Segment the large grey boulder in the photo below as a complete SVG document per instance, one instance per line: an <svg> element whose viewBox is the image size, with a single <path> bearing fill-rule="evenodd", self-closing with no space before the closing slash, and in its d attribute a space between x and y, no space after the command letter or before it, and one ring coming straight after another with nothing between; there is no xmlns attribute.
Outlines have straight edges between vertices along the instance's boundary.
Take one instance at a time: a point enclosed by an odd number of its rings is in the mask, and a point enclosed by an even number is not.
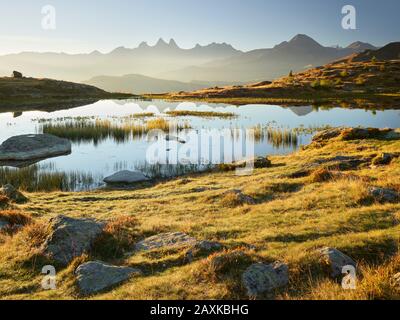
<svg viewBox="0 0 400 320"><path fill-rule="evenodd" d="M0 147L0 161L14 160L15 161L24 161L36 159L48 158L67 154L71 153L71 144L69 140L60 138L47 134L31 134L27 135L14 136L5 141Z"/></svg>
<svg viewBox="0 0 400 320"><path fill-rule="evenodd" d="M246 289L249 297L257 297L265 293L270 293L279 288L283 287L287 285L289 281L289 275L288 266L280 262L276 262L268 265L261 263L253 264L243 273L242 277L242 281L243 285Z"/></svg>
<svg viewBox="0 0 400 320"><path fill-rule="evenodd" d="M89 262L81 265L76 269L75 273L77 277L77 281L81 294L85 295L89 295L97 293L119 284L129 279L132 275L137 274L137 275L142 274L140 270L128 267L122 267L110 265L104 263L99 261L95 261L93 262Z"/></svg>
<svg viewBox="0 0 400 320"><path fill-rule="evenodd" d="M327 247L322 249L321 248L320 252L322 256L323 262L329 266L331 270L331 277L336 278L342 275L343 269L346 266L351 266L356 267L356 262L351 258L340 251L336 249Z"/></svg>
<svg viewBox="0 0 400 320"><path fill-rule="evenodd" d="M7 198L16 203L26 203L28 200L28 198L26 197L13 186L10 184L6 184L0 188L0 195L6 196Z"/></svg>
<svg viewBox="0 0 400 320"><path fill-rule="evenodd" d="M149 179L142 172L138 171L131 171L125 170L116 173L110 176L105 178L103 181L108 184L130 184L148 181Z"/></svg>
<svg viewBox="0 0 400 320"><path fill-rule="evenodd" d="M167 249L185 247L190 247L198 244L198 240L186 234L178 232L174 233L165 233L154 236L147 238L140 242L135 245L135 251L150 251L156 249Z"/></svg>
<svg viewBox="0 0 400 320"><path fill-rule="evenodd" d="M102 232L105 224L93 219L77 219L64 216L59 216L50 220L50 226L51 232L43 246L43 253L45 254L54 260L59 264L66 267L73 259L80 256L86 252L88 252L93 242Z"/></svg>

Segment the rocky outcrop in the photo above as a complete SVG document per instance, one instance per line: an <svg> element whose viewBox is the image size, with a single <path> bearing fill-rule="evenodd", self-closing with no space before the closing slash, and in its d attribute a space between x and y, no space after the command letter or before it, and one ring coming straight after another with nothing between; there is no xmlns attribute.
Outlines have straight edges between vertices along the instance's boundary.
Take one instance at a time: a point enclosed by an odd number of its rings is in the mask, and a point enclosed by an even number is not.
<svg viewBox="0 0 400 320"><path fill-rule="evenodd" d="M342 275L343 269L346 266L351 266L356 267L356 263L353 259L336 249L327 247L320 250L321 256L323 263L330 267L331 273L332 278L336 278Z"/></svg>
<svg viewBox="0 0 400 320"><path fill-rule="evenodd" d="M7 184L0 188L0 195L6 196L9 199L13 202L20 204L22 203L26 203L28 200L28 198L26 197L13 186L11 184Z"/></svg>
<svg viewBox="0 0 400 320"><path fill-rule="evenodd" d="M43 246L43 253L48 256L60 265L65 266L69 264L73 259L89 251L93 242L96 238L103 230L105 224L93 219L77 219L64 216L59 216L50 220L50 229L51 231Z"/></svg>
<svg viewBox="0 0 400 320"><path fill-rule="evenodd" d="M103 291L116 285L120 284L128 279L135 274L140 276L141 271L137 269L126 267L122 267L109 265L102 262L96 261L94 262L89 262L81 265L76 269L75 273L77 277L77 283L79 288L82 295L89 295L97 293Z"/></svg>
<svg viewBox="0 0 400 320"><path fill-rule="evenodd" d="M5 141L0 147L0 161L14 160L17 161L24 161L36 159L41 159L64 155L71 153L71 144L69 140L64 139L48 134L30 134L28 135L22 135L13 137Z"/></svg>
<svg viewBox="0 0 400 320"><path fill-rule="evenodd" d="M266 293L270 293L279 288L283 287L287 285L289 281L289 277L288 266L280 262L276 262L273 264L266 265L268 264L259 263L251 265L242 275L242 281L243 285L246 289L249 297L257 297L261 295Z"/></svg>
<svg viewBox="0 0 400 320"><path fill-rule="evenodd" d="M365 128L334 128L321 131L314 136L312 142L315 143L322 143L328 140L336 138L348 141L352 140L367 139L389 139L387 140L396 139L400 139L400 134L397 130L389 129Z"/></svg>
<svg viewBox="0 0 400 320"><path fill-rule="evenodd" d="M22 73L17 71L13 71L12 76L14 78L18 79L23 78L23 74Z"/></svg>
<svg viewBox="0 0 400 320"><path fill-rule="evenodd" d="M371 187L369 190L369 195L379 202L384 203L389 202L393 203L399 200L399 195L395 190L391 189L376 187Z"/></svg>
<svg viewBox="0 0 400 320"><path fill-rule="evenodd" d="M137 171L131 171L125 170L116 173L104 179L104 182L108 184L131 184L143 182L150 180L141 172Z"/></svg>

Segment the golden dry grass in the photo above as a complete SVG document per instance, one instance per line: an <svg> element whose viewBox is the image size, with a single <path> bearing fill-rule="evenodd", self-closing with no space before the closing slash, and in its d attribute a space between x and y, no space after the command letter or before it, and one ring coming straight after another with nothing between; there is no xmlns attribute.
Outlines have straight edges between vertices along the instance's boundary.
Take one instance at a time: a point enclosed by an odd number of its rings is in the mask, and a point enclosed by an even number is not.
<svg viewBox="0 0 400 320"><path fill-rule="evenodd" d="M78 263L59 271L58 290L45 291L40 288L41 275L40 268L45 262L37 251L47 233L46 220L60 214L76 217L93 217L110 221L102 242L110 246L103 252L93 251L84 257L84 261L100 258L106 262L140 268L145 274L108 291L90 298L102 299L247 299L238 277L250 262L264 262L283 261L289 265L290 285L275 293L276 299L399 299L399 292L392 279L399 271L400 217L400 204L379 202L372 199L367 200L369 186L389 187L400 191L400 159L395 159L389 164L376 167L365 166L344 172L332 179L312 179L308 176L290 179L290 174L303 169L316 160L340 155L365 157L384 152L391 153L400 151L400 140L371 139L367 140L335 140L322 146L315 145L288 156L273 156L271 168L257 169L251 176L236 176L234 172L218 172L192 175L160 183L145 189L122 191L99 191L76 193L29 193L30 203L17 206L35 220L13 235L2 235L0 243L0 296L5 299L79 299L72 272ZM220 242L227 249L210 256L199 255L189 262L186 258L186 249L160 250L125 255L131 245L138 240L164 232L184 232L198 239ZM358 285L356 290L348 291L330 279L316 252L319 247L334 247L351 256L358 264ZM238 189L256 200L254 204L231 206L233 199L228 199L228 205L221 200L228 191Z"/></svg>

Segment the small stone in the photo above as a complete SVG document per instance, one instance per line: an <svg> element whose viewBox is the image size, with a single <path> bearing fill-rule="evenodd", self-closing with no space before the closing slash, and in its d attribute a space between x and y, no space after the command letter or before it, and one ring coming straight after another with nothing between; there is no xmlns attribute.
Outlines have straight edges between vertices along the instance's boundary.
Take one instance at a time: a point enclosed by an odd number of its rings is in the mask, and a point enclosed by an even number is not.
<svg viewBox="0 0 400 320"><path fill-rule="evenodd" d="M377 187L371 187L369 190L369 194L374 198L380 202L395 202L398 200L399 196L397 192L395 191L396 190Z"/></svg>
<svg viewBox="0 0 400 320"><path fill-rule="evenodd" d="M327 247L320 250L320 251L325 263L330 266L331 270L331 277L336 278L342 275L343 269L346 266L351 266L356 267L356 264L354 260L338 250L333 248L329 248Z"/></svg>
<svg viewBox="0 0 400 320"><path fill-rule="evenodd" d="M75 258L89 251L93 242L102 232L105 224L93 219L77 219L64 216L59 216L50 220L50 226L51 232L44 244L42 249L44 253L61 265L66 266Z"/></svg>
<svg viewBox="0 0 400 320"><path fill-rule="evenodd" d="M10 223L6 221L2 220L0 220L0 232L1 232L5 230L10 227Z"/></svg>
<svg viewBox="0 0 400 320"><path fill-rule="evenodd" d="M109 265L102 262L96 261L94 262L89 262L81 265L76 269L75 273L77 277L77 281L80 291L84 295L89 295L97 293L112 287L121 283L129 279L132 275L136 274L140 275L141 271L137 269L126 267L122 267Z"/></svg>
<svg viewBox="0 0 400 320"><path fill-rule="evenodd" d="M116 173L104 179L104 182L108 184L130 184L144 182L149 180L142 172L138 171L131 171L125 170Z"/></svg>
<svg viewBox="0 0 400 320"><path fill-rule="evenodd" d="M289 281L289 277L288 266L280 262L274 262L276 263L267 265L262 263L253 264L243 273L242 278L242 282L247 291L248 297L257 297L265 293L270 293L279 288L283 287L287 285Z"/></svg>

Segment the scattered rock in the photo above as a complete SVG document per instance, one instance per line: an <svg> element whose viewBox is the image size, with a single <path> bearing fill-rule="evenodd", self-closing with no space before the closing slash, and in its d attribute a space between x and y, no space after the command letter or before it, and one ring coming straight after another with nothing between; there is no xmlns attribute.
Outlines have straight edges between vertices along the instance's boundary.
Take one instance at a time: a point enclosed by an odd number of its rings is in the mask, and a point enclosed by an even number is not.
<svg viewBox="0 0 400 320"><path fill-rule="evenodd" d="M0 232L1 232L7 229L11 226L9 222L2 220L0 220Z"/></svg>
<svg viewBox="0 0 400 320"><path fill-rule="evenodd" d="M160 248L167 249L176 248L196 245L199 242L194 238L188 235L180 232L174 233L166 233L157 235L147 238L140 242L135 245L135 251L150 251L156 249L162 249Z"/></svg>
<svg viewBox="0 0 400 320"><path fill-rule="evenodd" d="M59 216L50 220L50 226L51 232L43 246L43 252L51 258L61 265L66 266L75 258L90 250L91 245L98 235L100 235L104 228L105 224L93 219L77 219L64 216Z"/></svg>
<svg viewBox="0 0 400 320"><path fill-rule="evenodd" d="M343 129L344 128L332 128L334 129L329 129L319 132L314 136L312 141L315 142L323 142L334 138L339 137Z"/></svg>
<svg viewBox="0 0 400 320"><path fill-rule="evenodd" d="M63 139L52 135L44 134L32 134L28 135L15 136L5 141L0 147L0 161L14 160L17 161L24 161L36 159L41 159L64 155L71 153L71 144L69 140Z"/></svg>
<svg viewBox="0 0 400 320"><path fill-rule="evenodd" d="M149 179L142 172L138 171L131 171L125 170L116 173L110 176L105 178L103 181L108 184L130 184L148 181Z"/></svg>
<svg viewBox="0 0 400 320"><path fill-rule="evenodd" d="M23 74L22 73L17 71L13 71L12 76L14 78L23 78Z"/></svg>
<svg viewBox="0 0 400 320"><path fill-rule="evenodd" d="M0 194L7 197L9 199L14 202L19 204L28 202L28 198L26 197L13 186L11 184L7 184L0 188Z"/></svg>
<svg viewBox="0 0 400 320"><path fill-rule="evenodd" d="M248 297L257 297L264 293L270 293L276 289L283 287L287 285L289 281L288 265L278 262L273 263L268 265L260 263L254 264L249 267L242 275L242 282L247 291Z"/></svg>
<svg viewBox="0 0 400 320"><path fill-rule="evenodd" d="M395 202L398 200L399 196L397 192L395 190L391 189L376 187L371 187L369 190L369 195L371 196L380 202Z"/></svg>
<svg viewBox="0 0 400 320"><path fill-rule="evenodd" d="M352 266L356 267L356 264L354 260L336 249L327 247L322 249L321 250L320 252L325 263L330 266L331 271L331 275L334 279L342 275L343 267L348 266Z"/></svg>
<svg viewBox="0 0 400 320"><path fill-rule="evenodd" d="M109 265L98 261L93 262L89 262L81 265L76 269L75 273L77 277L77 281L80 291L84 295L89 295L97 293L119 284L129 279L132 275L137 274L141 274L141 271L137 269L126 267L121 267Z"/></svg>
<svg viewBox="0 0 400 320"><path fill-rule="evenodd" d="M184 144L187 142L184 140L179 138L179 137L171 135L166 135L165 138L166 141L175 141L182 144Z"/></svg>
<svg viewBox="0 0 400 320"><path fill-rule="evenodd" d="M325 169L332 170L339 170L343 171L348 170L353 170L364 164L369 164L371 160L370 158L364 158L357 156L335 156L335 157L323 159L319 159L314 162L314 165L318 166L323 164Z"/></svg>
<svg viewBox="0 0 400 320"><path fill-rule="evenodd" d="M218 242L204 241L198 241L194 246L187 251L186 255L186 259L190 261L192 261L195 257L195 256L203 254L203 253L208 254L221 250L224 246L222 244Z"/></svg>
<svg viewBox="0 0 400 320"><path fill-rule="evenodd" d="M387 165L391 163L392 161L396 156L395 154L387 153L382 153L382 154L378 156L372 160L372 164L377 166L380 165Z"/></svg>

